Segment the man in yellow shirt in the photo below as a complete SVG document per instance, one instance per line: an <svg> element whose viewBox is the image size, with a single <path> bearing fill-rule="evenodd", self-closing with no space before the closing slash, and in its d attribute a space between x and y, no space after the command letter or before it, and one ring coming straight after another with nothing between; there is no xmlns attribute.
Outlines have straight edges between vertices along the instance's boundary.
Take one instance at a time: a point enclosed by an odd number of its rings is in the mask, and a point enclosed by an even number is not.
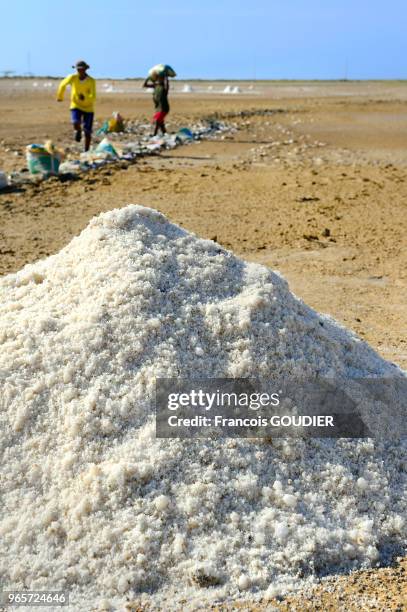
<svg viewBox="0 0 407 612"><path fill-rule="evenodd" d="M71 102L70 106L72 122L75 132L74 137L77 142L80 142L82 134L82 123L85 136L85 151L89 150L91 142L92 129L94 114L94 104L96 97L96 81L86 73L90 66L83 60L77 62L73 68L76 68L77 72L66 77L61 82L58 89L57 96L57 101L63 101L65 89L69 85L71 88Z"/></svg>

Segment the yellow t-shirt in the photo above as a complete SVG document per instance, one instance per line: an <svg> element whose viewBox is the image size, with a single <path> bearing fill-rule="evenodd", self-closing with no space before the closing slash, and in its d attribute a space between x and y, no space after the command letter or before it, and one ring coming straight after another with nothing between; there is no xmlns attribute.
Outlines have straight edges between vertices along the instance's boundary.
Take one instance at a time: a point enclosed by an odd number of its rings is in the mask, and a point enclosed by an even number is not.
<svg viewBox="0 0 407 612"><path fill-rule="evenodd" d="M76 73L68 76L62 80L59 86L57 94L57 99L62 101L64 97L64 93L67 86L71 85L71 101L70 108L75 109L76 108L86 112L94 112L94 102L96 98L96 80L89 76L80 81L79 75Z"/></svg>

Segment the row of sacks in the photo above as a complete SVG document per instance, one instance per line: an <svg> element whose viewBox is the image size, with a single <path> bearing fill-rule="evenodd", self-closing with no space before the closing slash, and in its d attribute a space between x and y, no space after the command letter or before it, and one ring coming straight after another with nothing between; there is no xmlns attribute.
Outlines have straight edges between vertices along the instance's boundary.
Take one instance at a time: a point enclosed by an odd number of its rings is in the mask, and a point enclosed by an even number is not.
<svg viewBox="0 0 407 612"><path fill-rule="evenodd" d="M165 149L172 149L178 146L230 130L230 127L218 122L211 122L207 125L195 126L192 130L186 127L182 127L174 134L166 134L160 137L146 137L134 142L112 142L107 135L92 150L81 154L79 159L69 159L64 162L64 152L59 149L49 140L44 144L32 144L27 146L26 151L28 169L30 174L45 177L55 175L78 173L94 168L99 167L116 160L133 161L136 157L156 154Z"/></svg>

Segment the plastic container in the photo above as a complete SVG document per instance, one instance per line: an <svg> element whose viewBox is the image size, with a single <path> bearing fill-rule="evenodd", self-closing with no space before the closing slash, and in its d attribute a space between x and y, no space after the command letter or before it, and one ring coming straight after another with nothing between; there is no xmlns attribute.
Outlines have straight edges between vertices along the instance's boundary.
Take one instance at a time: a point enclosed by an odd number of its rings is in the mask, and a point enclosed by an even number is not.
<svg viewBox="0 0 407 612"><path fill-rule="evenodd" d="M116 133L123 132L125 129L124 119L123 118L119 112L114 112L112 113L112 117L108 122L108 131L112 133Z"/></svg>
<svg viewBox="0 0 407 612"><path fill-rule="evenodd" d="M194 139L194 135L192 132L189 128L184 127L179 129L176 135L178 139L182 142L186 142Z"/></svg>
<svg viewBox="0 0 407 612"><path fill-rule="evenodd" d="M100 153L104 153L112 157L118 157L118 154L116 150L109 140L108 138L104 138L98 145L96 148L96 152Z"/></svg>
<svg viewBox="0 0 407 612"><path fill-rule="evenodd" d="M55 175L58 174L60 162L60 158L59 154L50 152L49 148L43 145L33 144L26 147L26 155L28 168L31 174Z"/></svg>
<svg viewBox="0 0 407 612"><path fill-rule="evenodd" d="M97 130L96 134L100 136L100 135L110 133L117 133L125 131L125 124L123 118L119 112L113 112L110 119L105 121L101 127Z"/></svg>

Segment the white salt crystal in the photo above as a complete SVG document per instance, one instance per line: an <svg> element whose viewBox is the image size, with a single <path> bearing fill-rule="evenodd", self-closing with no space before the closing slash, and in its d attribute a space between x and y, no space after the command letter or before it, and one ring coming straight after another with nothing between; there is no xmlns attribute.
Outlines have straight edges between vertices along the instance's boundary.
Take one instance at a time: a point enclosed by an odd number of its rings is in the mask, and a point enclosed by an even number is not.
<svg viewBox="0 0 407 612"><path fill-rule="evenodd" d="M179 534L177 534L174 539L173 548L174 554L179 555L183 553L185 548L185 539L183 535Z"/></svg>
<svg viewBox="0 0 407 612"><path fill-rule="evenodd" d="M369 485L367 480L365 478L361 477L357 479L357 486L360 490L365 491L367 490Z"/></svg>
<svg viewBox="0 0 407 612"><path fill-rule="evenodd" d="M238 586L240 590L245 590L249 588L250 586L250 580L248 576L246 575L241 575L238 580Z"/></svg>
<svg viewBox="0 0 407 612"><path fill-rule="evenodd" d="M164 495L161 495L156 498L155 498L154 502L156 509L160 512L164 511L169 505L170 501L168 497Z"/></svg>
<svg viewBox="0 0 407 612"><path fill-rule="evenodd" d="M297 504L297 499L294 495L286 494L284 496L283 494L282 500L285 505L291 508L294 508Z"/></svg>
<svg viewBox="0 0 407 612"><path fill-rule="evenodd" d="M282 541L283 541L287 538L289 531L288 527L284 524L281 523L277 523L274 528L274 534L277 540Z"/></svg>

